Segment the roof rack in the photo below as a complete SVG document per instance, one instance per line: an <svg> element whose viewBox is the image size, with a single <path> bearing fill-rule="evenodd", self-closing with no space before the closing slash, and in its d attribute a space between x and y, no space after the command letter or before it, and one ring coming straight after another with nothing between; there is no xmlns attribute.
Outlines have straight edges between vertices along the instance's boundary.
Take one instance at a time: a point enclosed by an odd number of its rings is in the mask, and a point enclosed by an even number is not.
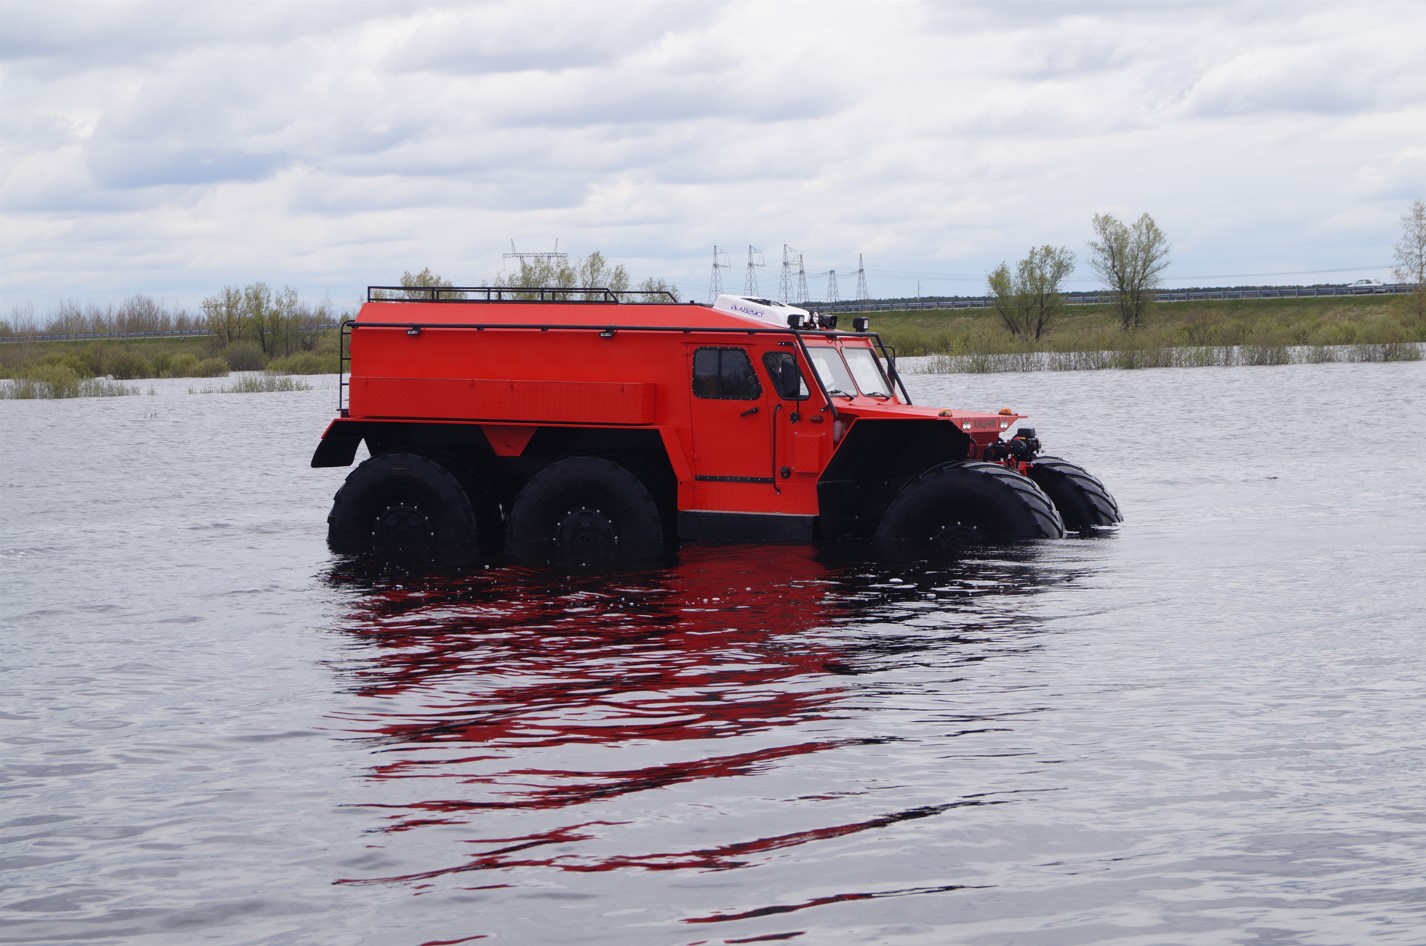
<svg viewBox="0 0 1426 946"><path fill-rule="evenodd" d="M367 301L400 302L543 302L558 301L604 303L678 303L677 297L665 290L613 290L605 288L543 287L469 287L447 286L415 287L401 286L367 286Z"/></svg>

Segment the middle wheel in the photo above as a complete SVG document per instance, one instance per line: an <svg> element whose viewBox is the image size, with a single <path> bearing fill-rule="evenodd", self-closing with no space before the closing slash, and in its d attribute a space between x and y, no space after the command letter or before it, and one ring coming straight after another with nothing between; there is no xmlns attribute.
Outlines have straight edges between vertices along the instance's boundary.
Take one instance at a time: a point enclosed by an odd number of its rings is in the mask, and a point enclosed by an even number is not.
<svg viewBox="0 0 1426 946"><path fill-rule="evenodd" d="M598 561L638 559L656 556L665 549L665 530L656 501L644 483L624 466L602 457L579 456L558 460L537 473L518 494L507 519L507 548L518 561L561 561L580 564Z"/></svg>

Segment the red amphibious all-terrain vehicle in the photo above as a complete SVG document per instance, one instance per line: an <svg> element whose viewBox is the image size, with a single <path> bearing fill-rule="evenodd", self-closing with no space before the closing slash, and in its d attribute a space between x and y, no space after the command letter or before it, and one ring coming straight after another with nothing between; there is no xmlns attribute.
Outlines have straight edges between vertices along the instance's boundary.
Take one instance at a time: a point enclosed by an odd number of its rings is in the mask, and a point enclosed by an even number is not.
<svg viewBox="0 0 1426 946"><path fill-rule="evenodd" d="M974 542L1047 538L1113 526L1122 520L1117 504L1101 483L1077 465L1042 455L1033 429L1010 430L1021 415L914 406L896 370L894 355L861 317L839 331L836 318L765 299L722 296L712 305L682 304L663 294L557 289L372 287L358 317L343 324L344 369L338 416L326 430L311 462L314 467L350 466L364 440L370 454L338 490L329 519L329 543L334 552L383 559L419 558L458 566L500 553L517 562L652 557L688 540L757 541L870 540L944 550Z"/></svg>

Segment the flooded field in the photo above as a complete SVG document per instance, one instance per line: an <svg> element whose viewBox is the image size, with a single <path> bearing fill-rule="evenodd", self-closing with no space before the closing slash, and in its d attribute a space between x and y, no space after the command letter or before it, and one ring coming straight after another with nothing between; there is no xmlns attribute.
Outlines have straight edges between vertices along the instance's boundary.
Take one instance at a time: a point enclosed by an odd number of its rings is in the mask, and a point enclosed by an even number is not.
<svg viewBox="0 0 1426 946"><path fill-rule="evenodd" d="M666 568L591 576L491 567L454 575L363 576L327 553L324 516L344 471L309 469L310 453L336 406L335 378L313 378L311 392L198 395L186 381L155 381L152 396L0 404L0 944L581 944L652 946L769 942L821 944L1314 944L1419 946L1426 923L1426 696L1426 363L1406 363L907 377L918 402L1024 411L1050 451L1086 465L1115 491L1128 521L1115 536L1044 543L940 563L886 561L803 546L689 546Z"/></svg>

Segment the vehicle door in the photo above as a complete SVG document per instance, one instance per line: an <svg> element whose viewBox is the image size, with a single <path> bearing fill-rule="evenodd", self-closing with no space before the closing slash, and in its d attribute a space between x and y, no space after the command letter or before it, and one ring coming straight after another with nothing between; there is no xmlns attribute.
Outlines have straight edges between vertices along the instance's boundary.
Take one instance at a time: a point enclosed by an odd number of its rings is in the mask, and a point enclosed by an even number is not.
<svg viewBox="0 0 1426 946"><path fill-rule="evenodd" d="M779 347L762 353L761 362L771 391L773 448L777 483L786 512L815 514L817 507L817 483L831 453L832 424L820 392L810 389L792 345L781 342Z"/></svg>
<svg viewBox="0 0 1426 946"><path fill-rule="evenodd" d="M695 508L746 512L765 511L776 507L776 474L773 435L773 400L754 366L752 354L746 346L720 343L687 345L687 353L691 384L690 403L693 471L696 487Z"/></svg>

